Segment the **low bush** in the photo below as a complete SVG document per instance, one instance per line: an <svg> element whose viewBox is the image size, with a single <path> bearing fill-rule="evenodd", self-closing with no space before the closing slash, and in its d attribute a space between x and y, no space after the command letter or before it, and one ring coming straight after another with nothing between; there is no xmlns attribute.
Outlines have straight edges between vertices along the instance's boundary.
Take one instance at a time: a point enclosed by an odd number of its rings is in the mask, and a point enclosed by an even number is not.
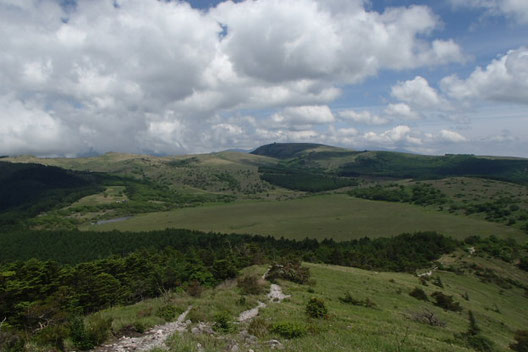
<svg viewBox="0 0 528 352"><path fill-rule="evenodd" d="M352 296L350 292L346 292L343 297L342 297L337 298L343 303L350 304L358 306L360 306L362 305L362 301L357 299Z"/></svg>
<svg viewBox="0 0 528 352"><path fill-rule="evenodd" d="M133 323L133 327L136 332L141 334L145 332L146 331L146 327L144 323L140 321L136 321Z"/></svg>
<svg viewBox="0 0 528 352"><path fill-rule="evenodd" d="M522 258L521 258L519 263L518 266L521 270L528 271L528 257L524 257Z"/></svg>
<svg viewBox="0 0 528 352"><path fill-rule="evenodd" d="M83 317L78 317L73 320L70 327L70 336L75 347L81 350L88 350L102 344L108 337L111 331L112 319L111 317L106 319L99 315L95 315L85 327Z"/></svg>
<svg viewBox="0 0 528 352"><path fill-rule="evenodd" d="M459 302L454 301L453 296L446 295L439 291L434 292L430 295L436 300L432 303L435 305L446 310L457 312L462 311L463 309Z"/></svg>
<svg viewBox="0 0 528 352"><path fill-rule="evenodd" d="M307 303L306 308L306 313L309 317L314 318L323 318L327 317L328 311L323 300L321 299L315 298L311 298L309 302Z"/></svg>
<svg viewBox="0 0 528 352"><path fill-rule="evenodd" d="M285 338L290 339L304 336L309 332L305 325L299 323L293 322L280 322L273 325L271 331Z"/></svg>
<svg viewBox="0 0 528 352"><path fill-rule="evenodd" d="M253 335L258 337L262 337L266 335L268 333L269 329L269 325L265 319L261 317L257 317L251 321L248 327L248 332Z"/></svg>
<svg viewBox="0 0 528 352"><path fill-rule="evenodd" d="M204 289L197 280L192 280L194 281L190 282L186 289L187 294L191 295L190 296L199 298L201 295Z"/></svg>
<svg viewBox="0 0 528 352"><path fill-rule="evenodd" d="M342 303L351 304L357 306L361 306L369 308L374 308L378 305L374 302L368 298L367 298L363 300L359 300L353 297L350 292L346 292L344 296L338 298Z"/></svg>
<svg viewBox="0 0 528 352"><path fill-rule="evenodd" d="M0 330L0 351L11 352L23 352L24 350L25 341L22 335L16 332L3 329L5 330Z"/></svg>
<svg viewBox="0 0 528 352"><path fill-rule="evenodd" d="M246 275L248 276L239 277L237 280L237 285L241 290L243 294L248 295L258 295L264 293L265 288L259 277L256 275Z"/></svg>
<svg viewBox="0 0 528 352"><path fill-rule="evenodd" d="M222 311L217 313L216 313L214 317L215 322L213 326L213 329L218 332L227 332L231 331L233 327L232 328L231 320L232 318L230 313L226 311Z"/></svg>
<svg viewBox="0 0 528 352"><path fill-rule="evenodd" d="M465 339L468 346L477 351L482 352L490 352L494 351L494 345L492 341L486 337L481 335L470 335L465 337Z"/></svg>
<svg viewBox="0 0 528 352"><path fill-rule="evenodd" d="M167 304L158 308L155 314L157 316L163 319L168 322L174 320L175 317L183 312L183 310L178 307L177 307L173 305Z"/></svg>
<svg viewBox="0 0 528 352"><path fill-rule="evenodd" d="M282 263L276 263L272 265L267 275L266 274L266 279L273 281L277 279L282 279L290 281L301 284L305 284L309 282L310 274L309 268L303 267L299 261L289 261Z"/></svg>
<svg viewBox="0 0 528 352"><path fill-rule="evenodd" d="M416 287L408 294L411 296L419 300L427 301L429 300L427 295L423 289Z"/></svg>
<svg viewBox="0 0 528 352"><path fill-rule="evenodd" d="M443 282L442 281L440 277L438 276L433 279L433 284L438 287L443 288L444 288Z"/></svg>
<svg viewBox="0 0 528 352"><path fill-rule="evenodd" d="M411 320L424 324L437 327L445 327L447 324L443 321L438 318L435 313L428 310L429 309L424 309L423 311L410 313L408 316Z"/></svg>
<svg viewBox="0 0 528 352"><path fill-rule="evenodd" d="M459 334L455 334L455 338L464 341L465 345L477 351L482 352L490 352L494 351L494 343L489 339L481 334L481 330L477 323L474 315L471 309L468 313L468 317L469 325L467 331Z"/></svg>
<svg viewBox="0 0 528 352"><path fill-rule="evenodd" d="M45 346L50 346L55 348L60 351L65 351L64 341L68 336L69 332L68 328L63 325L50 325L39 331L36 337L36 339L40 345Z"/></svg>
<svg viewBox="0 0 528 352"><path fill-rule="evenodd" d="M510 344L510 348L515 351L520 352L528 352L528 330L517 330L514 335L515 343Z"/></svg>

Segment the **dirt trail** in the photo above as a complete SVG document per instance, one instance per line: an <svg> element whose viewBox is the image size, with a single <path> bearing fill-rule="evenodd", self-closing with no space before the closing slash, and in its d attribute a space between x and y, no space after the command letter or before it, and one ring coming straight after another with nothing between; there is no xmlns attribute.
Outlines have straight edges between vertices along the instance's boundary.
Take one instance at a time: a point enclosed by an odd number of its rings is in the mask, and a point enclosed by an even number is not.
<svg viewBox="0 0 528 352"><path fill-rule="evenodd" d="M265 308L267 305L264 303L259 301L257 307L251 309L243 312L239 315L238 320L240 322L245 322L250 320L254 318L258 315L260 309Z"/></svg>
<svg viewBox="0 0 528 352"><path fill-rule="evenodd" d="M282 292L282 288L276 284L271 284L270 291L267 296L271 302L277 302L279 303L286 298L292 297L290 295L286 295ZM243 312L239 315L238 320L240 322L246 322L254 318L258 315L260 309L264 308L267 306L265 303L258 301L258 305L251 309Z"/></svg>
<svg viewBox="0 0 528 352"><path fill-rule="evenodd" d="M185 320L192 307L190 305L187 310L178 317L177 321L161 325L155 326L140 337L123 337L113 344L109 344L98 347L92 352L129 352L134 351L138 352L143 351L148 351L154 348L166 348L165 342L173 333L186 331L188 323Z"/></svg>

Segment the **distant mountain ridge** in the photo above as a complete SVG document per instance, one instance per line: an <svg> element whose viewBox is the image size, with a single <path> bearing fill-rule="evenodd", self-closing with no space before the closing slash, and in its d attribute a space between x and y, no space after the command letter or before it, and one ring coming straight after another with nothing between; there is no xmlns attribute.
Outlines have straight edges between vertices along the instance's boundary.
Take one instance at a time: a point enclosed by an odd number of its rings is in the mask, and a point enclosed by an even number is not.
<svg viewBox="0 0 528 352"><path fill-rule="evenodd" d="M316 151L328 150L341 151L347 151L344 149L321 144L311 143L271 143L273 144L264 145L259 147L254 150L251 154L272 157L280 159L286 159L294 157L311 150Z"/></svg>
<svg viewBox="0 0 528 352"><path fill-rule="evenodd" d="M528 159L500 157L478 156L467 154L447 154L442 156L426 155L384 151L354 151L320 144L302 143L275 143L262 146L256 149L253 154L271 157L279 159L282 167L322 169L341 177L385 177L399 179L409 178L416 179L435 179L447 177L461 176L480 177L493 179L523 184L528 184Z"/></svg>

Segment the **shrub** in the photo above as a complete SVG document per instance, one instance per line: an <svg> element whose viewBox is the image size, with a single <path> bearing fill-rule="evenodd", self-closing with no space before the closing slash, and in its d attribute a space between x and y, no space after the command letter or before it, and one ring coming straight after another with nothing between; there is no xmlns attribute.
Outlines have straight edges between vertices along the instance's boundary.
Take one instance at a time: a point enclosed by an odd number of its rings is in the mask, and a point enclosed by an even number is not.
<svg viewBox="0 0 528 352"><path fill-rule="evenodd" d="M269 326L265 319L261 317L257 317L251 321L248 327L248 332L253 335L258 337L262 337L266 335L267 334L269 330Z"/></svg>
<svg viewBox="0 0 528 352"><path fill-rule="evenodd" d="M472 311L468 311L468 319L469 323L468 330L465 332L460 334L456 334L455 337L464 341L467 346L477 351L482 352L490 352L494 350L494 346L493 342L484 336L480 334L481 331L476 322L475 316Z"/></svg>
<svg viewBox="0 0 528 352"><path fill-rule="evenodd" d="M213 330L220 332L228 332L232 330L231 319L231 315L226 311L222 311L217 313L214 317L215 323L213 326Z"/></svg>
<svg viewBox="0 0 528 352"><path fill-rule="evenodd" d="M376 305L375 302L371 301L369 297L363 300L359 300L353 297L350 292L346 292L344 296L342 297L338 297L338 298L342 303L351 304L357 306L361 306L369 308L373 308L377 306Z"/></svg>
<svg viewBox="0 0 528 352"><path fill-rule="evenodd" d="M293 338L305 336L308 332L307 328L303 324L292 322L281 322L273 325L271 331L285 338L291 339Z"/></svg>
<svg viewBox="0 0 528 352"><path fill-rule="evenodd" d="M0 330L0 351L11 352L20 352L24 351L24 347L25 343L24 338L20 335L18 333L7 330L3 329L5 330Z"/></svg>
<svg viewBox="0 0 528 352"><path fill-rule="evenodd" d="M163 319L168 322L174 320L175 317L183 312L183 310L173 305L167 304L158 308L155 314L157 316Z"/></svg>
<svg viewBox="0 0 528 352"><path fill-rule="evenodd" d="M467 333L467 334L472 335L474 336L479 334L480 332L481 331L476 322L476 320L472 311L470 310L468 313L469 327Z"/></svg>
<svg viewBox="0 0 528 352"><path fill-rule="evenodd" d="M454 301L453 296L446 295L441 292L437 291L430 295L436 300L432 303L439 307L443 308L445 310L453 311L457 312L462 311L463 308L461 307L459 302Z"/></svg>
<svg viewBox="0 0 528 352"><path fill-rule="evenodd" d="M70 334L72 342L75 347L80 350L88 350L96 346L94 344L90 339L86 330L84 322L82 317L75 317L71 323L70 330Z"/></svg>
<svg viewBox="0 0 528 352"><path fill-rule="evenodd" d="M309 302L307 303L306 308L306 312L309 317L314 318L324 318L328 315L328 311L323 300L316 298L311 298Z"/></svg>
<svg viewBox="0 0 528 352"><path fill-rule="evenodd" d="M438 287L443 288L444 288L443 282L442 281L440 277L438 276L433 279L433 284Z"/></svg>
<svg viewBox="0 0 528 352"><path fill-rule="evenodd" d="M427 295L423 289L416 287L408 294L411 296L419 300L427 301L429 300Z"/></svg>
<svg viewBox="0 0 528 352"><path fill-rule="evenodd" d="M237 284L240 288L243 294L250 295L258 295L264 293L265 289L258 276L256 275L246 275L248 276L239 277L237 280Z"/></svg>
<svg viewBox="0 0 528 352"><path fill-rule="evenodd" d="M88 350L103 343L107 338L110 332L112 322L111 318L104 319L99 315L95 315L86 328L82 317L78 317L73 320L70 327L70 336L75 347L81 350Z"/></svg>
<svg viewBox="0 0 528 352"><path fill-rule="evenodd" d="M444 327L446 326L446 322L442 321L432 312L426 309L424 309L424 310L420 312L416 312L412 313L409 315L409 319L420 323L427 324L431 326Z"/></svg>
<svg viewBox="0 0 528 352"><path fill-rule="evenodd" d="M187 294L188 294L193 297L200 297L204 289L203 288L197 280L193 280L187 287L186 290Z"/></svg>
<svg viewBox="0 0 528 352"><path fill-rule="evenodd" d="M36 337L36 339L40 345L47 346L52 346L60 351L64 351L65 349L64 343L64 339L68 337L68 329L63 325L51 325L41 330Z"/></svg>
<svg viewBox="0 0 528 352"><path fill-rule="evenodd" d="M484 336L480 335L468 335L466 338L467 345L477 351L482 352L490 352L494 350L493 346L494 346L493 342Z"/></svg>
<svg viewBox="0 0 528 352"><path fill-rule="evenodd" d="M302 284L308 283L310 277L310 273L309 268L303 267L299 261L289 261L281 264L277 263L273 264L270 269L267 275L266 274L266 279L273 281L277 279L282 279L290 281L297 283Z"/></svg>
<svg viewBox="0 0 528 352"><path fill-rule="evenodd" d="M133 327L135 331L141 334L145 332L146 331L146 327L144 323L140 321L136 321L133 323Z"/></svg>
<svg viewBox="0 0 528 352"><path fill-rule="evenodd" d="M528 271L528 257L524 257L522 258L521 258L519 263L518 266L521 270Z"/></svg>
<svg viewBox="0 0 528 352"><path fill-rule="evenodd" d="M112 322L113 318L104 318L100 315L96 315L88 324L88 335L93 342L95 346L102 344L108 337L109 333L110 334Z"/></svg>
<svg viewBox="0 0 528 352"><path fill-rule="evenodd" d="M338 299L343 303L350 304L358 306L362 305L362 301L359 300L353 297L350 292L346 292L343 297L339 297Z"/></svg>
<svg viewBox="0 0 528 352"><path fill-rule="evenodd" d="M364 307L371 308L375 308L377 306L376 303L371 300L367 297L364 301L363 303Z"/></svg>
<svg viewBox="0 0 528 352"><path fill-rule="evenodd" d="M515 351L520 352L528 352L528 330L517 330L514 335L515 343L510 344L510 348Z"/></svg>

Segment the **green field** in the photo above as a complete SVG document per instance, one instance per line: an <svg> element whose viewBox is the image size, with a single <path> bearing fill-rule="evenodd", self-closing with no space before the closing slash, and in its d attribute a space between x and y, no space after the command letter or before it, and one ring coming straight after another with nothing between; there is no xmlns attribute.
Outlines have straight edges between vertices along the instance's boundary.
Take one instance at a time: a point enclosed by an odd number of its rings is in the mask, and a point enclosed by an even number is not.
<svg viewBox="0 0 528 352"><path fill-rule="evenodd" d="M348 240L363 237L383 237L395 235L405 232L426 231L435 231L458 238L462 238L472 235L510 237L522 240L528 237L520 231L500 224L488 222L463 216L452 215L413 205L358 199L343 195L324 195L284 201L248 201L229 204L182 209L166 212L143 214L122 222L102 225L87 225L83 229L107 231L115 229L125 231L141 231L170 228L182 228L229 233L242 233L281 236L294 239L301 239L308 237L321 239L330 238L337 240Z"/></svg>

